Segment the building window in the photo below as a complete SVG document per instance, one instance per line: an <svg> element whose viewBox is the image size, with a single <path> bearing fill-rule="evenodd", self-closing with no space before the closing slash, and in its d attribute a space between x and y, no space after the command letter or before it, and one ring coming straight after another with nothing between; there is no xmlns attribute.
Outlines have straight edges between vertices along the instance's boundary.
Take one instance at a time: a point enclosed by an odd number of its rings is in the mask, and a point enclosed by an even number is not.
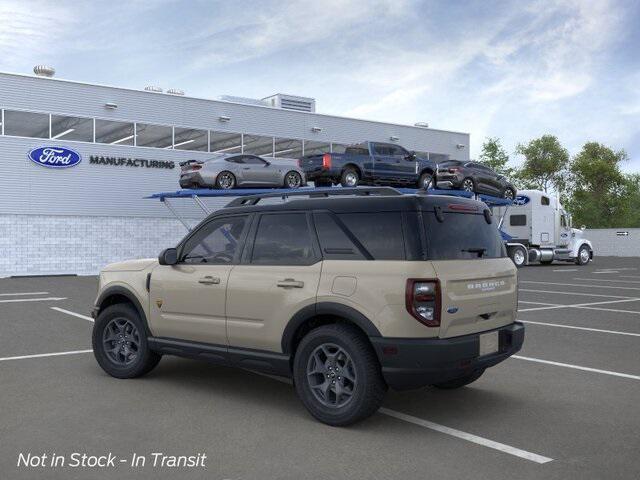
<svg viewBox="0 0 640 480"><path fill-rule="evenodd" d="M208 151L208 133L206 130L202 130L183 128L176 127L174 134L174 149L185 150L204 151L204 152Z"/></svg>
<svg viewBox="0 0 640 480"><path fill-rule="evenodd" d="M510 226L526 226L526 215L522 214L515 214L510 216Z"/></svg>
<svg viewBox="0 0 640 480"><path fill-rule="evenodd" d="M319 155L330 152L331 148L330 143L326 142L322 142L306 140L304 142L304 155Z"/></svg>
<svg viewBox="0 0 640 480"><path fill-rule="evenodd" d="M29 112L4 110L4 129L5 135L38 138L49 138L49 115Z"/></svg>
<svg viewBox="0 0 640 480"><path fill-rule="evenodd" d="M302 156L303 142L300 140L289 139L279 138L275 138L275 149L274 156L281 158L299 158Z"/></svg>
<svg viewBox="0 0 640 480"><path fill-rule="evenodd" d="M89 142L93 142L93 119L89 118L74 117L57 115L51 115L51 139L56 139Z"/></svg>
<svg viewBox="0 0 640 480"><path fill-rule="evenodd" d="M242 153L242 134L219 132L210 131L210 153Z"/></svg>
<svg viewBox="0 0 640 480"><path fill-rule="evenodd" d="M172 127L150 124L136 123L136 146L159 148L171 148L173 144L173 131Z"/></svg>
<svg viewBox="0 0 640 480"><path fill-rule="evenodd" d="M95 124L95 140L97 143L134 146L134 124L132 123L96 119Z"/></svg>
<svg viewBox="0 0 640 480"><path fill-rule="evenodd" d="M445 154L429 153L429 157L428 158L432 161L436 163L439 163L447 161L450 159L450 156Z"/></svg>
<svg viewBox="0 0 640 480"><path fill-rule="evenodd" d="M342 144L332 143L331 146L331 153L339 153L337 154L345 153L345 151L347 147L347 145Z"/></svg>
<svg viewBox="0 0 640 480"><path fill-rule="evenodd" d="M249 154L272 157L273 155L273 137L269 137L253 135L244 135L244 148L243 152Z"/></svg>

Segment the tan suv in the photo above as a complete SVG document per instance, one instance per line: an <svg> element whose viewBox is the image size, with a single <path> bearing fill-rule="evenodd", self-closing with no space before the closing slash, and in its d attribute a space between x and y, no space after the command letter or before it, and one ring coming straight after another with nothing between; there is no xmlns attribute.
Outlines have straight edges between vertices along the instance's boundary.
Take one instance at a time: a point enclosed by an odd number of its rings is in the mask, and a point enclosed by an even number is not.
<svg viewBox="0 0 640 480"><path fill-rule="evenodd" d="M326 198L295 198L309 193L297 191L288 202L259 202L270 195L242 197L207 217L174 248L165 249L158 259L136 260L110 265L100 273L99 291L94 310L93 347L97 361L108 374L122 379L140 376L155 368L162 354L178 355L291 377L301 401L315 418L330 425L348 425L376 412L388 387L401 390L431 385L440 388L458 388L477 380L487 367L497 364L522 348L525 327L515 320L517 305L517 273L505 250L491 213L483 203L468 199L429 195L403 195L391 188L362 188L325 191Z"/></svg>

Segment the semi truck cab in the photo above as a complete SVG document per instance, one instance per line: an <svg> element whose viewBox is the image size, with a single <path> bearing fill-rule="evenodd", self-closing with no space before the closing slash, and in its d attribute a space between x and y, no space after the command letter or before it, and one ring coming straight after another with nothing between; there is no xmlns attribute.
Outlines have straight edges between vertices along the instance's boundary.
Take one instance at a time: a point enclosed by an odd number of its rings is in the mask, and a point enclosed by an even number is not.
<svg viewBox="0 0 640 480"><path fill-rule="evenodd" d="M531 263L549 264L555 261L562 261L573 262L582 265L589 263L593 258L593 248L591 242L584 237L584 228L580 229L573 228L571 216L563 207L558 198L538 190L525 190L519 191L512 205L493 207L494 214L500 219L500 229L505 239L508 253L517 266L521 266Z"/></svg>

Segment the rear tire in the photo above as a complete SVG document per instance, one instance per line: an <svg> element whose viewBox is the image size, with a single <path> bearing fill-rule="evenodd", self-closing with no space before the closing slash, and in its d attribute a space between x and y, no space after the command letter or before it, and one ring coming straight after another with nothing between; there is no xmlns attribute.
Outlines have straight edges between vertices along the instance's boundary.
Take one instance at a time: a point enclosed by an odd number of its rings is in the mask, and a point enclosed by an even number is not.
<svg viewBox="0 0 640 480"><path fill-rule="evenodd" d="M353 167L347 167L343 172L341 176L341 180L340 182L343 187L357 187L359 183L360 178L358 173Z"/></svg>
<svg viewBox="0 0 640 480"><path fill-rule="evenodd" d="M223 171L218 174L216 178L215 184L216 188L225 190L229 189L233 189L236 185L236 178L231 172L227 171Z"/></svg>
<svg viewBox="0 0 640 480"><path fill-rule="evenodd" d="M474 183L473 179L468 177L463 180L461 184L461 190L469 192L475 192L476 190L475 181Z"/></svg>
<svg viewBox="0 0 640 480"><path fill-rule="evenodd" d="M433 386L439 389L443 389L447 390L460 388L469 384L477 380L481 377L485 370L481 369L475 371L468 375L454 379L449 381L436 384L433 384Z"/></svg>
<svg viewBox="0 0 640 480"><path fill-rule="evenodd" d="M512 188L508 187L504 190L503 194L503 198L510 200L514 200L515 198L515 192Z"/></svg>
<svg viewBox="0 0 640 480"><path fill-rule="evenodd" d="M113 377L123 379L139 377L151 371L161 359L161 355L151 350L148 345L145 327L138 313L130 304L116 304L107 307L99 314L94 324L92 336L92 344L95 358L104 371Z"/></svg>
<svg viewBox="0 0 640 480"><path fill-rule="evenodd" d="M293 369L295 389L300 399L311 415L321 422L333 426L346 426L367 418L377 411L381 404L387 387L382 377L380 366L373 350L366 337L355 326L340 324L332 324L319 327L308 333L302 340L295 354Z"/></svg>

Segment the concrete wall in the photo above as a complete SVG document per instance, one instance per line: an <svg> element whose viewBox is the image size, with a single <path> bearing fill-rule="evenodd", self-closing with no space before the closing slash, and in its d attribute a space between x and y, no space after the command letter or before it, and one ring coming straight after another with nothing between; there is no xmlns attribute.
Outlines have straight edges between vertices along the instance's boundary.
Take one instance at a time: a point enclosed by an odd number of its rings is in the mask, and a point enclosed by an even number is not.
<svg viewBox="0 0 640 480"><path fill-rule="evenodd" d="M621 228L617 229L587 229L584 237L592 242L595 256L640 257L640 228ZM618 235L622 232L627 232L629 235Z"/></svg>

